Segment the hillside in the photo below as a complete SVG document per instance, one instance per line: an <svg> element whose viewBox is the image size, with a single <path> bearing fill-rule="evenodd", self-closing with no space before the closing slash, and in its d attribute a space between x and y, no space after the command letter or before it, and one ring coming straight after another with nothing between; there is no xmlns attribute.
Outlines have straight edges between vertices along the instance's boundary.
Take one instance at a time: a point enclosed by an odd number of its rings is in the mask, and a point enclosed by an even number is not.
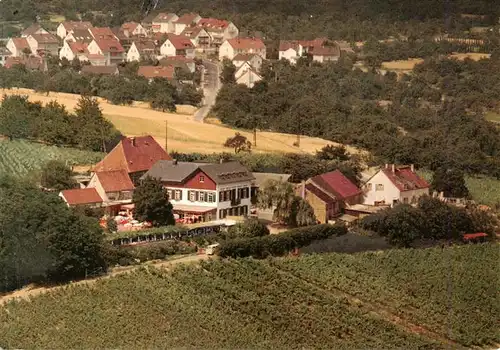
<svg viewBox="0 0 500 350"><path fill-rule="evenodd" d="M398 250L350 255L344 254L327 254L261 261L251 260L210 261L195 265L183 265L172 270L144 269L102 280L94 284L73 286L35 297L32 301L12 302L0 309L0 346L8 348L138 348L319 348L441 348L491 344L500 340L495 324L500 305L497 292L498 276L492 267L499 261L498 245L486 244L422 250Z"/></svg>
<svg viewBox="0 0 500 350"><path fill-rule="evenodd" d="M183 152L211 153L216 152L231 152L231 150L222 146L228 137L234 136L236 130L223 126L196 122L191 115L166 113L150 109L138 102L135 106L119 106L108 103L103 99L99 98L100 106L105 117L113 123L117 129L127 136L137 136L148 134L153 135L161 145L165 145L165 122L168 122L168 149ZM291 134L268 132L258 132L257 145L254 149L255 152L280 152L313 153L327 144L335 144L324 139L305 136L301 137L300 148L292 145L296 140L296 136ZM28 89L18 89L4 90L0 89L0 93L9 95L16 94L28 95L31 102L40 101L44 104L56 100L71 110L75 107L80 96L71 94L60 93L40 94ZM359 153L358 149L351 147L347 147L350 153ZM251 141L253 133L241 131ZM193 111L183 106L182 111L187 113Z"/></svg>

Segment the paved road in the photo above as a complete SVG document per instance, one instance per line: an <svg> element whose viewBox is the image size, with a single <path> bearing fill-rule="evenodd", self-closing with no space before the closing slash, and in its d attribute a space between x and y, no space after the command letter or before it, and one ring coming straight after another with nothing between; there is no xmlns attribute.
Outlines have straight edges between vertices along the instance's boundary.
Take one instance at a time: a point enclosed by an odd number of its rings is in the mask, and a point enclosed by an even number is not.
<svg viewBox="0 0 500 350"><path fill-rule="evenodd" d="M204 105L194 114L194 119L199 122L203 122L204 118L207 116L215 102L216 97L219 89L220 89L219 72L219 67L218 62L213 62L208 60L204 60L203 63L205 67L205 72L204 76L202 80L204 96Z"/></svg>

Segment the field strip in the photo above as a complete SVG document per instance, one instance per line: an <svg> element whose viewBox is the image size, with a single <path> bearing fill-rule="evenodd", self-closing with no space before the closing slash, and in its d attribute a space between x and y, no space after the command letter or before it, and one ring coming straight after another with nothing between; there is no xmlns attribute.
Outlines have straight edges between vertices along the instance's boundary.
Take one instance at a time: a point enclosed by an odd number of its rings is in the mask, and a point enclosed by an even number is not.
<svg viewBox="0 0 500 350"><path fill-rule="evenodd" d="M447 345L453 346L455 348L463 348L460 344L440 334L434 332L423 326L415 324L395 314L390 310L382 305L361 299L356 296L337 288L333 291L320 286L315 283L296 275L289 271L281 268L276 265L272 265L282 273L292 278L300 280L309 286L326 294L334 296L340 296L348 300L352 304L364 309L370 313L399 327L410 333L418 334Z"/></svg>
<svg viewBox="0 0 500 350"><path fill-rule="evenodd" d="M63 285L48 287L43 287L43 286L31 288L27 287L12 292L4 295L0 295L0 307L12 300L25 300L29 301L32 297L70 287L81 285L92 285L101 280L110 278L119 275L132 272L137 269L142 268L154 267L157 268L168 268L180 264L185 264L198 262L202 260L206 260L210 257L207 255L190 255L186 256L183 256L169 260L152 263L147 263L139 265L118 268L111 270L108 274L94 278L82 280L80 281L67 283Z"/></svg>

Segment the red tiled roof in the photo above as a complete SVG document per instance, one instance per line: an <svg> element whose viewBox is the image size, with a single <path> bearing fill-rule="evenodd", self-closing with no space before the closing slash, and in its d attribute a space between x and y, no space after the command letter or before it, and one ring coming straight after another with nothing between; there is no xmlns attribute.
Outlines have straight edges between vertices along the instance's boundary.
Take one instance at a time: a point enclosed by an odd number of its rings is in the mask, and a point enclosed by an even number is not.
<svg viewBox="0 0 500 350"><path fill-rule="evenodd" d="M123 138L120 142L111 152L107 154L105 158L95 166L94 171L126 170L129 173L149 170L158 160L170 160L172 159L168 154L155 140L152 136L142 136L138 137L129 137Z"/></svg>
<svg viewBox="0 0 500 350"><path fill-rule="evenodd" d="M136 47L139 52L148 51L154 51L158 49L154 41L149 40L147 41L134 41L134 43Z"/></svg>
<svg viewBox="0 0 500 350"><path fill-rule="evenodd" d="M77 41L86 42L90 42L94 39L88 30L89 29L74 29L71 34L73 38Z"/></svg>
<svg viewBox="0 0 500 350"><path fill-rule="evenodd" d="M161 13L157 15L152 21L153 22L161 23L162 22L168 22L172 20L172 18L176 16L174 13Z"/></svg>
<svg viewBox="0 0 500 350"><path fill-rule="evenodd" d="M299 41L295 40L281 40L279 44L279 51L285 51L291 48L298 51Z"/></svg>
<svg viewBox="0 0 500 350"><path fill-rule="evenodd" d="M102 66L97 66L99 65L94 66L90 65L84 65L81 70L81 73L84 74L106 75L111 75L118 74L118 69L116 65Z"/></svg>
<svg viewBox="0 0 500 350"><path fill-rule="evenodd" d="M340 56L340 49L338 46L334 45L335 46L323 46L319 47L317 46L313 47L311 51L309 52L313 55L320 56Z"/></svg>
<svg viewBox="0 0 500 350"><path fill-rule="evenodd" d="M235 39L231 39L227 40L230 45L235 49L258 49L258 50L266 48L262 40L258 38L233 38Z"/></svg>
<svg viewBox="0 0 500 350"><path fill-rule="evenodd" d="M425 189L430 187L426 180L417 175L414 171L412 171L410 166L396 166L393 173L391 168L383 168L382 171L400 191L404 191L420 189Z"/></svg>
<svg viewBox="0 0 500 350"><path fill-rule="evenodd" d="M193 44L189 38L183 35L168 34L168 39L172 44L174 46L176 50L189 49L194 48Z"/></svg>
<svg viewBox="0 0 500 350"><path fill-rule="evenodd" d="M157 78L155 77L160 78L173 79L174 77L175 68L171 65L166 65L168 66L140 66L137 73L140 76L150 79Z"/></svg>
<svg viewBox="0 0 500 350"><path fill-rule="evenodd" d="M34 38L38 43L57 43L59 42L57 38L54 35L50 34L31 34L30 36Z"/></svg>
<svg viewBox="0 0 500 350"><path fill-rule="evenodd" d="M248 54L237 54L233 59L233 61L250 61L254 56L261 57L256 54L252 53Z"/></svg>
<svg viewBox="0 0 500 350"><path fill-rule="evenodd" d="M118 40L114 39L95 39L95 41L103 53L112 52L124 52L124 49Z"/></svg>
<svg viewBox="0 0 500 350"><path fill-rule="evenodd" d="M324 190L343 199L344 199L361 194L362 192L361 190L338 170L316 176L311 179L314 183Z"/></svg>
<svg viewBox="0 0 500 350"><path fill-rule="evenodd" d="M200 16L199 15L195 13L189 13L182 15L174 22L177 23L182 24L186 24L186 25L194 23L196 17Z"/></svg>
<svg viewBox="0 0 500 350"><path fill-rule="evenodd" d="M96 175L105 192L112 192L129 191L134 189L134 186L128 174L125 170L115 170L113 171L108 171L96 172Z"/></svg>
<svg viewBox="0 0 500 350"><path fill-rule="evenodd" d="M181 35L188 37L195 37L205 28L199 27L186 27L181 33ZM207 34L208 36L208 33Z"/></svg>
<svg viewBox="0 0 500 350"><path fill-rule="evenodd" d="M132 32L138 27L139 23L135 22L126 22L122 24L121 29L124 30L129 30L127 31Z"/></svg>
<svg viewBox="0 0 500 350"><path fill-rule="evenodd" d="M67 31L76 30L86 30L90 28L92 28L92 24L90 22L86 21L64 21L66 22L62 22L62 24Z"/></svg>
<svg viewBox="0 0 500 350"><path fill-rule="evenodd" d="M43 59L39 57L35 57L31 56L26 58L22 57L9 57L6 59L4 67L8 69L11 68L16 65L23 65L28 69L37 70L41 70L44 68L43 65Z"/></svg>
<svg viewBox="0 0 500 350"><path fill-rule="evenodd" d="M230 23L230 22L227 21L214 18L202 18L197 24L198 26L205 27L217 28L224 29L228 27Z"/></svg>
<svg viewBox="0 0 500 350"><path fill-rule="evenodd" d="M115 35L112 30L108 27L94 27L89 29L89 31L94 39L109 40L117 40Z"/></svg>
<svg viewBox="0 0 500 350"><path fill-rule="evenodd" d="M14 45L18 50L22 50L26 48L28 48L29 50L30 47L26 38L12 38Z"/></svg>
<svg viewBox="0 0 500 350"><path fill-rule="evenodd" d="M74 54L84 54L89 52L87 50L88 44L84 42L80 42L76 41L78 42L68 42L68 44L71 50Z"/></svg>
<svg viewBox="0 0 500 350"><path fill-rule="evenodd" d="M313 184L310 183L305 185L305 189L310 192L312 193L321 200L326 203L333 203L335 202L335 198L333 198L328 194L324 192Z"/></svg>
<svg viewBox="0 0 500 350"><path fill-rule="evenodd" d="M484 237L488 237L489 236L485 233L476 233L472 234L464 234L463 237L466 240L468 240L476 238Z"/></svg>
<svg viewBox="0 0 500 350"><path fill-rule="evenodd" d="M323 46L326 39L322 38L317 38L319 39L309 40L281 40L280 43L279 47L279 51L285 51L291 48L295 49L293 50L298 50L299 46L300 45L306 48L307 49L311 49L315 47L321 47Z"/></svg>
<svg viewBox="0 0 500 350"><path fill-rule="evenodd" d="M66 201L70 205L78 205L91 204L102 203L103 201L99 195L95 188L87 188L83 189L73 189L60 191Z"/></svg>

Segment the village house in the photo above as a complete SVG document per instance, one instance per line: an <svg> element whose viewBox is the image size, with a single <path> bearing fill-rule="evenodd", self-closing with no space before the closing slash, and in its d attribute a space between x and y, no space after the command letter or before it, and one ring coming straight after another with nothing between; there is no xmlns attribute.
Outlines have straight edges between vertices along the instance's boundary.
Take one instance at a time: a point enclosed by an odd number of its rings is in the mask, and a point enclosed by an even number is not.
<svg viewBox="0 0 500 350"><path fill-rule="evenodd" d="M128 62L145 60L150 59L156 59L161 54L159 49L153 40L141 40L139 41L134 41L128 50L126 59Z"/></svg>
<svg viewBox="0 0 500 350"><path fill-rule="evenodd" d="M207 31L203 28L195 26L190 26L192 27L186 27L182 33L180 34L190 39L195 47L195 48L200 49L205 49L210 47L211 39L210 41L210 36Z"/></svg>
<svg viewBox="0 0 500 350"><path fill-rule="evenodd" d="M257 54L239 54L234 57L232 61L236 68L238 68L242 66L246 62L257 71L260 71L261 66L263 61L262 57Z"/></svg>
<svg viewBox="0 0 500 350"><path fill-rule="evenodd" d="M48 69L46 60L45 60L40 57L33 56L25 57L13 57L11 56L6 59L4 67L9 69L17 65L23 65L27 70L36 71L46 72Z"/></svg>
<svg viewBox="0 0 500 350"><path fill-rule="evenodd" d="M117 37L109 27L93 27L88 29L89 32L94 40L113 40L118 41Z"/></svg>
<svg viewBox="0 0 500 350"><path fill-rule="evenodd" d="M77 42L90 43L93 39L93 38L91 34L88 30L89 29L76 29L72 31L64 38L64 41L73 42Z"/></svg>
<svg viewBox="0 0 500 350"><path fill-rule="evenodd" d="M184 36L173 34L168 34L167 40L162 44L160 48L160 52L161 56L184 56L188 58L195 58L195 51L194 46L190 39Z"/></svg>
<svg viewBox="0 0 500 350"><path fill-rule="evenodd" d="M172 66L140 66L137 73L138 76L142 76L146 78L151 82L155 78L162 78L172 80L175 76L175 68Z"/></svg>
<svg viewBox="0 0 500 350"><path fill-rule="evenodd" d="M197 26L201 27L207 30L211 30L215 37L213 39L221 44L225 40L232 39L238 37L239 33L239 29L231 22L226 20L222 20L214 18L202 18L197 22Z"/></svg>
<svg viewBox="0 0 500 350"><path fill-rule="evenodd" d="M159 65L164 66L172 66L175 68L185 69L189 71L190 73L194 73L196 70L196 64L193 58L187 58L183 56L168 56L170 57L165 57L159 60Z"/></svg>
<svg viewBox="0 0 500 350"><path fill-rule="evenodd" d="M6 62L8 57L9 57L13 54L7 49L8 48L0 47L0 66L4 66Z"/></svg>
<svg viewBox="0 0 500 350"><path fill-rule="evenodd" d="M147 36L147 32L145 28L139 23L135 22L127 22L122 24L121 29L127 37L143 37Z"/></svg>
<svg viewBox="0 0 500 350"><path fill-rule="evenodd" d="M179 18L176 14L172 13L159 13L152 21L152 32L155 33L174 33L175 31L175 27L174 22L178 20Z"/></svg>
<svg viewBox="0 0 500 350"><path fill-rule="evenodd" d="M81 70L81 74L94 75L118 75L119 73L118 67L115 65L95 65L97 66L89 65L84 65Z"/></svg>
<svg viewBox="0 0 500 350"><path fill-rule="evenodd" d="M125 137L105 156L103 160L96 164L93 170L95 172L119 170L125 170L130 177L133 183L136 184L140 177L145 173L159 160L172 160L168 154L155 140L152 136L139 136L137 137Z"/></svg>
<svg viewBox="0 0 500 350"><path fill-rule="evenodd" d="M262 40L257 38L236 38L227 40L220 46L219 51L219 58L221 61L225 58L232 60L239 54L259 54L264 60L266 57L266 48Z"/></svg>
<svg viewBox="0 0 500 350"><path fill-rule="evenodd" d="M153 20L158 16L154 13L149 13L141 22L141 24L146 31L148 36L150 34L154 31L152 29Z"/></svg>
<svg viewBox="0 0 500 350"><path fill-rule="evenodd" d="M304 47L300 41L281 40L279 46L279 60L283 59L288 60L291 64L296 64L297 60L304 55L306 51L305 51Z"/></svg>
<svg viewBox="0 0 500 350"><path fill-rule="evenodd" d="M62 61L63 57L69 61L71 61L76 58L81 62L88 62L94 66L104 66L106 63L106 58L102 55L97 54L92 56L87 50L88 44L84 42L75 41L77 42L69 41L64 41L61 49L59 53L59 57Z"/></svg>
<svg viewBox="0 0 500 350"><path fill-rule="evenodd" d="M201 16L195 13L188 13L182 15L176 20L173 22L174 26L174 32L176 35L180 35L186 28L187 27L195 25L201 20Z"/></svg>
<svg viewBox="0 0 500 350"><path fill-rule="evenodd" d="M126 56L124 49L118 40L110 39L94 39L87 47L89 54L94 55L100 55L104 56L106 65L114 64L118 64L124 61Z"/></svg>
<svg viewBox="0 0 500 350"><path fill-rule="evenodd" d="M92 177L87 188L94 188L102 199L104 205L107 206L114 204L122 204L131 203L132 199L132 195L135 188L126 170L121 170L105 171L95 172Z"/></svg>
<svg viewBox="0 0 500 350"><path fill-rule="evenodd" d="M86 188L82 189L74 189L64 190L59 193L59 197L66 203L68 207L80 207L84 206L95 207L101 207L103 203L103 200L95 188Z"/></svg>
<svg viewBox="0 0 500 350"><path fill-rule="evenodd" d="M83 30L88 31L88 29L92 27L91 23L87 21L65 21L61 23L60 23L56 31L58 37L62 39L66 38L66 36L70 33L75 30Z"/></svg>
<svg viewBox="0 0 500 350"><path fill-rule="evenodd" d="M416 204L419 198L424 195L429 195L429 189L430 185L416 173L413 165L406 166L399 166L387 164L368 180L364 186L364 195L363 204L374 206L381 205L388 205L392 206L399 203L410 204Z"/></svg>
<svg viewBox="0 0 500 350"><path fill-rule="evenodd" d="M342 51L347 52L353 52L348 43L342 42L338 43L334 41L330 41L325 38L319 38L312 40L284 40L280 41L279 50L279 60L283 59L288 60L291 64L296 64L297 60L307 54L311 55L314 61L322 63L328 61L338 61Z"/></svg>
<svg viewBox="0 0 500 350"><path fill-rule="evenodd" d="M10 38L6 44L6 48L11 52L11 56L14 57L21 57L28 56L32 53L31 50L30 46L26 38Z"/></svg>
<svg viewBox="0 0 500 350"><path fill-rule="evenodd" d="M149 176L160 180L168 192L174 211L181 219L186 218L195 221L209 221L217 219L223 219L229 216L241 216L250 214L251 198L251 188L254 178L251 172L238 162L231 162L214 164L179 162L175 160L168 161L158 161L142 178Z"/></svg>
<svg viewBox="0 0 500 350"><path fill-rule="evenodd" d="M244 64L240 66L240 67L235 73L235 79L237 84L241 84L245 85L250 88L252 88L257 82L262 80L262 76L257 72L257 70L250 65L249 62L245 62Z"/></svg>
<svg viewBox="0 0 500 350"><path fill-rule="evenodd" d="M303 182L298 186L297 190L300 196L306 200L310 204L314 211L317 220L321 223L326 223L342 215L345 209L351 206L361 203L363 199L363 192L356 185L338 170L331 172L322 174L309 179Z"/></svg>
<svg viewBox="0 0 500 350"><path fill-rule="evenodd" d="M49 34L49 32L43 28L41 26L39 23L34 23L28 27L21 32L21 37L23 37L25 38L33 34Z"/></svg>
<svg viewBox="0 0 500 350"><path fill-rule="evenodd" d="M54 56L58 56L59 50L59 41L55 35L49 34L30 34L26 39L30 47L32 54L39 56L43 56L48 54Z"/></svg>
<svg viewBox="0 0 500 350"><path fill-rule="evenodd" d="M313 59L313 61L321 63L331 61L335 62L339 60L341 52L339 48L339 47L334 44L330 46L315 47L309 52L311 55Z"/></svg>

